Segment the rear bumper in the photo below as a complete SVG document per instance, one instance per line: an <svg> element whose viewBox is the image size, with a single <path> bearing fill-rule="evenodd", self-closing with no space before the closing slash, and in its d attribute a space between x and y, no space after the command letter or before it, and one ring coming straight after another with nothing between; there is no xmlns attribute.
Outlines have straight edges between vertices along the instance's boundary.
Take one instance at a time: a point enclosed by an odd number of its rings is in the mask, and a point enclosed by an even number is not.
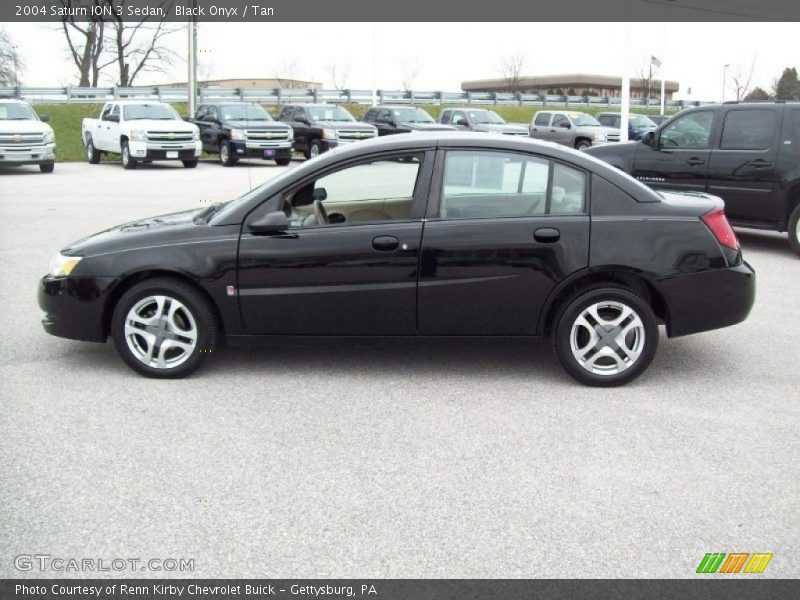
<svg viewBox="0 0 800 600"><path fill-rule="evenodd" d="M46 332L52 335L76 340L100 342L106 341L107 333L104 324L104 309L108 295L118 280L110 277L57 277L46 276L39 282L38 293L38 304L45 314L42 324Z"/></svg>
<svg viewBox="0 0 800 600"><path fill-rule="evenodd" d="M745 261L738 266L664 278L656 281L656 285L666 301L667 307L667 332L670 337L674 337L716 329L737 324L745 320L749 314L754 303L756 290L754 271Z"/></svg>

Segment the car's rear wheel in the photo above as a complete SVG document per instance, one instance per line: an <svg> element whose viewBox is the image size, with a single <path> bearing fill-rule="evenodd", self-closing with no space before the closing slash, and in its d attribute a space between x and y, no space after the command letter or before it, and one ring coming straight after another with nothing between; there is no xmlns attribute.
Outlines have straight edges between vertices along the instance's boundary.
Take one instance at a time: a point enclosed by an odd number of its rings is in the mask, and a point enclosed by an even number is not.
<svg viewBox="0 0 800 600"><path fill-rule="evenodd" d="M86 143L86 148L87 160L89 164L98 164L100 161L101 155L99 151L94 147L92 138L89 136Z"/></svg>
<svg viewBox="0 0 800 600"><path fill-rule="evenodd" d="M208 300L191 285L175 279L161 278L145 281L134 286L121 297L114 310L111 327L111 334L118 352L128 366L143 375L156 378L175 378L185 376L198 368L214 348L218 337L218 326L214 312Z"/></svg>
<svg viewBox="0 0 800 600"><path fill-rule="evenodd" d="M134 169L138 166L138 162L134 159L132 157L130 153L129 145L127 141L123 141L121 147L121 163L124 169L130 170Z"/></svg>
<svg viewBox="0 0 800 600"><path fill-rule="evenodd" d="M566 301L555 322L553 341L556 355L567 372L580 382L595 386L613 386L627 383L643 373L654 357L658 342L658 326L652 310L647 302L628 288L607 285L583 291Z"/></svg>
<svg viewBox="0 0 800 600"><path fill-rule="evenodd" d="M236 157L232 151L230 144L228 140L222 140L219 146L220 150L219 154L220 162L223 166L231 166L235 165L237 161Z"/></svg>
<svg viewBox="0 0 800 600"><path fill-rule="evenodd" d="M794 252L800 256L800 203L792 212L789 220L788 233L790 246Z"/></svg>
<svg viewBox="0 0 800 600"><path fill-rule="evenodd" d="M575 148L580 151L584 151L591 147L591 142L587 140L580 140L575 143Z"/></svg>

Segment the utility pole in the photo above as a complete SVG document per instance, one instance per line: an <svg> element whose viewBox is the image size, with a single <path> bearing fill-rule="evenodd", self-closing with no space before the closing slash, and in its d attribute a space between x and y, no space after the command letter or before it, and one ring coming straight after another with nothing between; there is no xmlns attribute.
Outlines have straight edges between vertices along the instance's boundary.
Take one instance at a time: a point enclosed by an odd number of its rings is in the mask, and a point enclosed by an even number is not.
<svg viewBox="0 0 800 600"><path fill-rule="evenodd" d="M18 46L16 45L11 45L12 51L14 74L14 87L19 87L18 70L18 56L17 52Z"/></svg>
<svg viewBox="0 0 800 600"><path fill-rule="evenodd" d="M188 108L189 116L193 118L196 111L197 77L197 21L194 9L188 23ZM196 4L196 0L192 0L192 9Z"/></svg>
<svg viewBox="0 0 800 600"><path fill-rule="evenodd" d="M626 21L625 26L623 55L623 67L624 71L622 75L621 88L621 108L620 131L620 142L624 143L628 141L629 111L630 113L630 95L631 91L630 87L631 51L631 23Z"/></svg>

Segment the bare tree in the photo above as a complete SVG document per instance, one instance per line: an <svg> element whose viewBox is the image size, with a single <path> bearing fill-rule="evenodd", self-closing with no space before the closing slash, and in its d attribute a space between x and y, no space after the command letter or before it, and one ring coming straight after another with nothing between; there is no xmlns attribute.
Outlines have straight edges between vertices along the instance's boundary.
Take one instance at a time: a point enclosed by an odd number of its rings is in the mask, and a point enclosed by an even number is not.
<svg viewBox="0 0 800 600"><path fill-rule="evenodd" d="M499 57L499 70L507 86L512 93L516 93L521 91L521 87L520 82L527 57L524 52L520 51Z"/></svg>
<svg viewBox="0 0 800 600"><path fill-rule="evenodd" d="M14 86L19 85L19 75L23 68L23 65L18 55L16 47L8 34L4 30L0 29L0 86Z"/></svg>
<svg viewBox="0 0 800 600"><path fill-rule="evenodd" d="M418 76L421 69L421 61L419 57L410 58L409 56L398 60L397 63L402 89L407 92L411 91Z"/></svg>
<svg viewBox="0 0 800 600"><path fill-rule="evenodd" d="M275 68L274 73L274 77L278 82L281 88L295 88L298 84L299 74L302 68L302 63L296 58L292 57L286 59Z"/></svg>
<svg viewBox="0 0 800 600"><path fill-rule="evenodd" d="M729 73L728 78L729 82L728 87L734 92L736 101L741 101L748 95L751 89L751 84L756 64L756 57L753 57L748 70L738 66Z"/></svg>
<svg viewBox="0 0 800 600"><path fill-rule="evenodd" d="M65 35L70 56L78 69L78 85L84 87L97 86L101 70L115 61L103 62L102 58L105 47L105 22L100 18L91 17L87 22L76 21L75 16L63 16L61 23L61 27ZM64 9L73 9L82 4L77 0L59 0ZM94 5L110 4L110 0L95 0ZM68 15L69 11L64 12Z"/></svg>
<svg viewBox="0 0 800 600"><path fill-rule="evenodd" d="M661 65L660 61L653 56L648 56L643 63L639 70L638 87L641 93L642 97L649 101L653 92L655 80Z"/></svg>
<svg viewBox="0 0 800 600"><path fill-rule="evenodd" d="M336 58L325 65L325 70L329 78L333 85L334 89L338 90L342 90L346 89L349 78L352 65L349 60L343 61L341 64Z"/></svg>
<svg viewBox="0 0 800 600"><path fill-rule="evenodd" d="M182 30L184 26L167 24L165 21L170 2L165 1L159 4L165 16L158 20L154 20L148 17L135 21L125 21L115 12L109 25L106 38L109 54L113 56L118 68L117 86L125 87L133 85L137 77L144 72L162 72L171 65L177 55L165 43L165 37ZM117 0L123 9L128 0Z"/></svg>

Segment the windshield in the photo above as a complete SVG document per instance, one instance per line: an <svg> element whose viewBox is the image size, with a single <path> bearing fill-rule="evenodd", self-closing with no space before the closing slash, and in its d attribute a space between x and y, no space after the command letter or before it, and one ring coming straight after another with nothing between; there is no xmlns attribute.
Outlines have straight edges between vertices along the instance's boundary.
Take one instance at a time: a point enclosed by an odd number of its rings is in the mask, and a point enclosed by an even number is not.
<svg viewBox="0 0 800 600"><path fill-rule="evenodd" d="M0 120L39 120L32 108L28 104L14 103L0 104Z"/></svg>
<svg viewBox="0 0 800 600"><path fill-rule="evenodd" d="M397 109L392 109L392 113L396 121L402 123L431 123L435 122L431 116L424 110L417 108L401 108Z"/></svg>
<svg viewBox="0 0 800 600"><path fill-rule="evenodd" d="M230 105L224 105L220 107L222 119L226 121L273 121L271 116L262 106L251 104L232 104Z"/></svg>
<svg viewBox="0 0 800 600"><path fill-rule="evenodd" d="M631 125L636 128L655 128L656 124L652 120L646 116L642 115L630 115L630 121Z"/></svg>
<svg viewBox="0 0 800 600"><path fill-rule="evenodd" d="M170 105L162 104L136 104L132 105L124 105L123 110L124 120L128 121L145 119L156 120L180 120L180 116L177 113Z"/></svg>
<svg viewBox="0 0 800 600"><path fill-rule="evenodd" d="M479 110L477 111L468 111L468 115L473 123L482 124L504 124L507 122L492 110Z"/></svg>
<svg viewBox="0 0 800 600"><path fill-rule="evenodd" d="M309 107L308 110L311 120L318 121L335 121L350 122L355 120L353 116L345 109L341 107Z"/></svg>
<svg viewBox="0 0 800 600"><path fill-rule="evenodd" d="M287 169L279 175L270 179L241 196L233 200L221 203L218 208L214 210L212 215L209 215L207 222L213 224L218 223L242 205L248 202L255 197L262 196L268 188L274 185L278 185L290 176L296 175L294 169Z"/></svg>
<svg viewBox="0 0 800 600"><path fill-rule="evenodd" d="M569 117L575 126L600 126L601 124L592 116L585 113L569 113Z"/></svg>

